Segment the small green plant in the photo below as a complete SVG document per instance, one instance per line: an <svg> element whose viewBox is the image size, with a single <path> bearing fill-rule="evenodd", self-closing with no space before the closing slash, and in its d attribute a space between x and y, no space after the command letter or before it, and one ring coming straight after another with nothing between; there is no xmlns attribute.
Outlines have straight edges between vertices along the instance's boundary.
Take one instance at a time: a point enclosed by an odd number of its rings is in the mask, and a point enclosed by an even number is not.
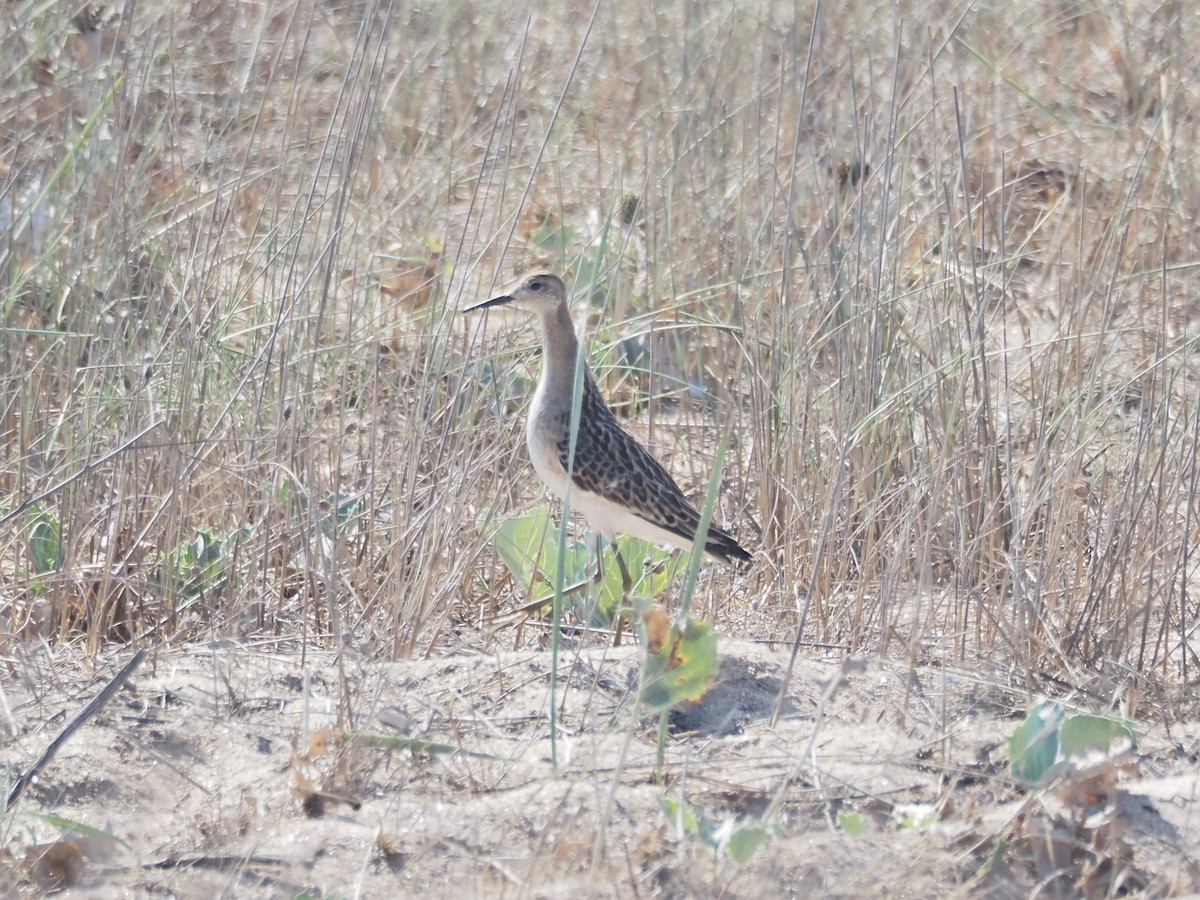
<svg viewBox="0 0 1200 900"><path fill-rule="evenodd" d="M840 809L837 814L837 822L850 837L859 838L865 836L871 828L872 821L870 817L860 811L849 809Z"/></svg>
<svg viewBox="0 0 1200 900"><path fill-rule="evenodd" d="M153 569L152 581L159 590L182 601L191 601L203 595L224 591L228 584L228 571L229 559L224 547L234 538L223 539L209 530L201 530L192 539L182 542L162 558Z"/></svg>
<svg viewBox="0 0 1200 900"><path fill-rule="evenodd" d="M739 825L737 816L719 820L712 819L705 807L687 802L682 795L677 799L661 793L658 798L660 806L676 830L679 839L694 835L713 850L714 855L723 855L737 865L741 865L749 861L757 850L771 837L778 837L780 832L779 825L772 823L767 825L757 824Z"/></svg>
<svg viewBox="0 0 1200 900"><path fill-rule="evenodd" d="M673 626L669 629L665 640L642 641L648 648L643 668L640 700L644 709L650 712L663 712L684 702L697 701L702 697L718 670L719 660L717 651L718 637L711 623L689 619L681 627Z"/></svg>
<svg viewBox="0 0 1200 900"><path fill-rule="evenodd" d="M321 516L318 522L318 526L322 535L330 539L341 533L363 513L363 498L361 494L352 494L344 492L336 492L329 495L318 507Z"/></svg>
<svg viewBox="0 0 1200 900"><path fill-rule="evenodd" d="M224 542L210 531L199 531L196 537L177 548L175 558L175 578L180 594L189 599L220 589L224 585L226 561L223 552Z"/></svg>
<svg viewBox="0 0 1200 900"><path fill-rule="evenodd" d="M1077 765L1096 755L1111 757L1125 747L1136 747L1136 737L1131 723L1124 718L1084 713L1067 714L1058 703L1043 700L1035 703L1008 741L1010 765L1015 778L1035 786L1045 784L1063 767Z"/></svg>
<svg viewBox="0 0 1200 900"><path fill-rule="evenodd" d="M61 523L52 513L33 507L29 513L29 521L27 551L33 571L38 575L45 575L56 571L62 567L65 561L65 549L63 545Z"/></svg>
<svg viewBox="0 0 1200 900"><path fill-rule="evenodd" d="M493 540L500 557L516 581L534 597L544 596L549 604L554 591L554 582L559 566L564 567L564 584L574 584L592 577L594 570L588 545L581 541L570 542L561 558L556 538L557 526L553 521L549 505L540 505L529 512L505 519L494 529ZM620 542L621 555L634 577L630 600L649 601L665 592L688 565L687 554L673 555L662 548L640 539L625 537ZM591 626L608 627L614 622L619 611L623 592L620 571L612 547L606 547L601 558L602 578L587 600L572 600L572 610Z"/></svg>

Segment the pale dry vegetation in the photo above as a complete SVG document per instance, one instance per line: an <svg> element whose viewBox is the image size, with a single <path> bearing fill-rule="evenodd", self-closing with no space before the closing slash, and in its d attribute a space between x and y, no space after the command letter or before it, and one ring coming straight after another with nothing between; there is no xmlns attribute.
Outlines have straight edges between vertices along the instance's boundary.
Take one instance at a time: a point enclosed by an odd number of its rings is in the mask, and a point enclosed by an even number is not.
<svg viewBox="0 0 1200 900"><path fill-rule="evenodd" d="M475 643L474 622L499 585L476 522L529 505L539 494L517 443L533 334L522 324L512 345L482 339L455 318L456 308L536 263L575 271L607 387L689 487L702 494L716 437L733 435L720 515L760 552L754 568L708 605L728 630L790 639L803 611L807 638L872 651L896 641L915 656L984 659L1025 672L1183 675L1191 657L1196 401L1195 184L1195 49L1180 6L862 7L855 15L791 16L788 6L700 6L640 13L606 7L532 19L488 5L244 4L151 3L86 21L67 4L6 4L2 176L4 598L8 638L176 641L216 632L333 641L345 633L392 657Z"/></svg>
<svg viewBox="0 0 1200 900"><path fill-rule="evenodd" d="M487 619L527 600L489 548L486 525L541 500L522 445L522 408L536 371L535 332L522 318L463 319L457 311L537 264L572 275L603 388L695 499L703 497L718 442L730 438L717 517L756 552L749 569L705 573L695 607L729 636L813 644L918 665L968 667L1020 692L1084 690L1101 706L1134 694L1168 718L1192 714L1196 666L1200 313L1196 285L1200 36L1186 3L852 4L849 10L783 3L569 4L528 17L513 4L157 1L78 16L79 4L19 0L0 5L0 651L7 658L39 639L92 652L129 643L162 647L222 636L294 647L345 648L388 661L513 644L512 631L489 632Z"/></svg>

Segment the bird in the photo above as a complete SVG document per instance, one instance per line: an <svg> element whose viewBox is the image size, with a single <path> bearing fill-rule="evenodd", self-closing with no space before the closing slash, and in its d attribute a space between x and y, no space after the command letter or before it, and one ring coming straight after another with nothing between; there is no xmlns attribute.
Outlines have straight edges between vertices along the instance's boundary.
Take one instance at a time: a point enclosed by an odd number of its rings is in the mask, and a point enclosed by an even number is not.
<svg viewBox="0 0 1200 900"><path fill-rule="evenodd" d="M538 315L541 324L543 358L541 372L527 416L526 443L535 471L553 494L566 501L570 479L570 506L584 516L596 537L597 581L601 580L601 538L613 547L626 598L633 584L617 543L619 535L638 537L656 543L692 549L702 517L668 472L640 442L621 425L602 396L586 363L579 360L580 345L570 314L567 289L562 279L550 272L538 272L525 277L513 291L467 307L465 313L506 305ZM711 557L730 565L751 560L751 556L728 531L710 523L703 548ZM571 422L577 372L583 372L582 398L573 461L571 457Z"/></svg>

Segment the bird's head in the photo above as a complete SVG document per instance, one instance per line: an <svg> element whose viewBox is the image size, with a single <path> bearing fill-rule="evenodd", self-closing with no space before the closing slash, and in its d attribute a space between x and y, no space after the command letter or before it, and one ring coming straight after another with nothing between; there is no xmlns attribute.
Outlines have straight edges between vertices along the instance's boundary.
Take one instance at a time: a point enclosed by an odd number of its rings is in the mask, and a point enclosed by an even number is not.
<svg viewBox="0 0 1200 900"><path fill-rule="evenodd" d="M555 310L566 302L566 289L563 281L556 275L544 272L527 275L515 289L503 295L470 306L463 312L469 312L491 307L507 305L543 316Z"/></svg>

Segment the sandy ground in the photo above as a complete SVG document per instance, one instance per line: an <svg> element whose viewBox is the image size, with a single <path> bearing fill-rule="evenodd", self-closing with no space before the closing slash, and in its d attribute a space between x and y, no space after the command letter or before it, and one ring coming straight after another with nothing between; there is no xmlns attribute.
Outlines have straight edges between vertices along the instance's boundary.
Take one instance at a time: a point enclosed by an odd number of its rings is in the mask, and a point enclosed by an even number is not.
<svg viewBox="0 0 1200 900"><path fill-rule="evenodd" d="M45 892L54 866L25 861L31 845L59 840L64 830L45 813L105 831L125 844L78 833L77 883L59 896L606 897L1025 896L1039 886L1043 896L1180 895L1200 888L1197 765L1200 722L1140 723L1139 750L1124 770L1081 790L1022 792L1007 775L1005 744L1024 709L1025 699L962 671L906 668L878 661L798 660L782 717L773 728L768 719L788 664L785 650L726 641L719 680L699 705L671 715L663 784L655 782L656 720L637 714L631 693L640 659L636 648L567 650L559 661L557 772L549 739L550 654L517 652L385 664L279 646L211 646L151 655L107 707L73 736L6 817L2 883L14 897ZM3 759L10 779L23 771L120 666L66 669L31 650L4 671ZM749 824L766 817L777 831L741 866L694 833L682 835L660 805L663 794L704 808L710 820ZM348 742L342 732L386 737L400 746L387 748ZM437 745L404 743L405 735Z"/></svg>

